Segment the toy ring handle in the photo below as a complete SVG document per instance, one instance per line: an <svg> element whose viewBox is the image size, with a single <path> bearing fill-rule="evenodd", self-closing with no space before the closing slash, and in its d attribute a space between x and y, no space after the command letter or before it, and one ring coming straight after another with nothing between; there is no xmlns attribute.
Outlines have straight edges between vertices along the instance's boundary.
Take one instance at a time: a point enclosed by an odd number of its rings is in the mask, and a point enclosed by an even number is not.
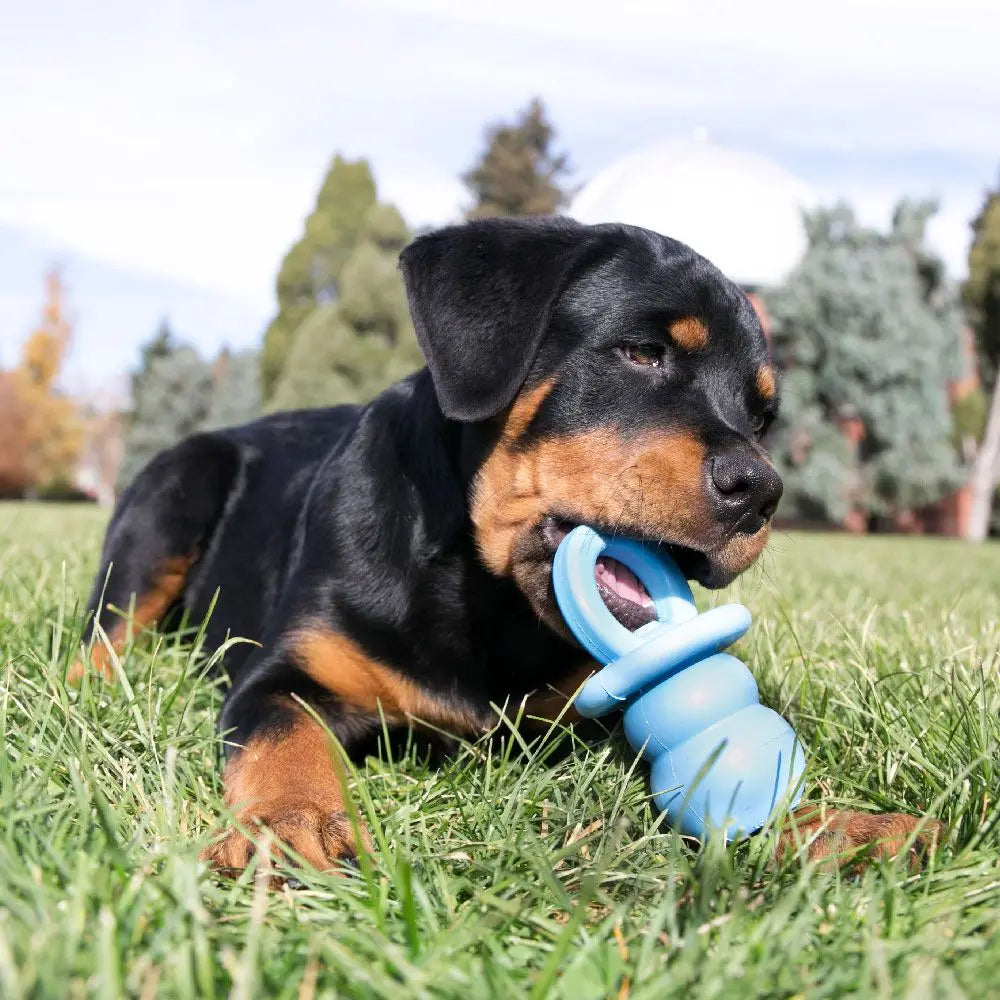
<svg viewBox="0 0 1000 1000"><path fill-rule="evenodd" d="M581 645L602 664L616 660L644 642L644 632L658 623L650 623L633 632L617 621L605 605L600 595L595 575L596 562L603 555L621 562L640 579L652 600L659 623L675 624L695 618L697 611L687 581L670 558L664 558L653 545L626 538L605 538L587 525L579 525L571 531L557 549L553 566L554 589L561 613Z"/></svg>

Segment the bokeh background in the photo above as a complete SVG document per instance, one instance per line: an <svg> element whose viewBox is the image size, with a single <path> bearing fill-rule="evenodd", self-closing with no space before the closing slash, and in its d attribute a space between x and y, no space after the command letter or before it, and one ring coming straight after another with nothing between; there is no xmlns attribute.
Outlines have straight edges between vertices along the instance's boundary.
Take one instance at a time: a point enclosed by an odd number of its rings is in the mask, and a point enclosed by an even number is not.
<svg viewBox="0 0 1000 1000"><path fill-rule="evenodd" d="M277 409L364 400L421 363L395 264L397 251L418 231L471 216L562 212L588 222L626 220L681 238L716 262L753 295L784 377L784 412L769 442L788 484L780 515L787 521L866 531L932 532L982 540L995 525L994 492L1000 454L1000 64L1000 6L985 2L733 3L391 0L256 2L41 2L5 8L0 41L0 496L79 498L106 503L156 450L195 430L226 425Z"/></svg>

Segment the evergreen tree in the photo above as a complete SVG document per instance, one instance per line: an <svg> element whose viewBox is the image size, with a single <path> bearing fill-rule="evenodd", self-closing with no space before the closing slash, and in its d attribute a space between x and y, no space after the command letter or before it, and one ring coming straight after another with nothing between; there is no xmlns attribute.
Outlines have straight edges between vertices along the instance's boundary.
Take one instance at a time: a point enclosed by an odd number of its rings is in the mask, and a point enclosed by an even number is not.
<svg viewBox="0 0 1000 1000"><path fill-rule="evenodd" d="M289 354L267 408L288 409L367 401L384 388L421 365L423 359L410 321L405 292L397 267L398 254L410 236L402 218L393 206L376 202L366 213L357 244L341 269L337 297L316 307L294 333Z"/></svg>
<svg viewBox="0 0 1000 1000"><path fill-rule="evenodd" d="M256 351L248 350L234 352L224 349L212 365L213 386L209 407L201 429L210 430L239 425L255 419L260 414L261 406L260 377L260 356Z"/></svg>
<svg viewBox="0 0 1000 1000"><path fill-rule="evenodd" d="M175 337L167 319L163 317L151 339L140 346L140 366L131 378L133 395L138 391L140 381L148 371L153 361L157 358L169 356L180 346Z"/></svg>
<svg viewBox="0 0 1000 1000"><path fill-rule="evenodd" d="M983 382L989 387L993 386L1000 357L1000 188L987 194L981 212L972 223L973 239L968 256L969 274L963 288L963 297L976 338Z"/></svg>
<svg viewBox="0 0 1000 1000"><path fill-rule="evenodd" d="M782 418L772 438L772 451L786 481L785 515L844 522L853 511L867 518L896 518L904 511L936 501L962 483L963 472L953 444L948 386L962 374L962 323L956 295L945 279L942 264L924 245L924 229L934 206L903 201L897 208L891 230L885 234L860 226L847 206L815 212L807 218L808 250L784 286L764 296L773 322L774 349L778 363L787 369Z"/></svg>
<svg viewBox="0 0 1000 1000"><path fill-rule="evenodd" d="M351 162L338 155L334 158L318 194L315 206L305 223L303 234L287 253L281 265L277 279L278 312L266 331L261 360L262 391L266 399L272 395L289 353L294 332L318 305L334 300L338 296L341 273L359 240L376 202L375 186L368 163L363 160Z"/></svg>
<svg viewBox="0 0 1000 1000"><path fill-rule="evenodd" d="M981 379L992 395L985 424L985 431L975 459L971 481L972 491L972 505L968 534L971 540L984 540L989 530L990 515L1000 464L1000 380L996 377L1000 361L1000 189L987 194L982 210L972 224L973 238L968 257L969 269L968 278L963 288L963 297L976 342Z"/></svg>
<svg viewBox="0 0 1000 1000"><path fill-rule="evenodd" d="M547 121L544 106L535 98L517 117L513 124L500 123L489 127L486 133L486 148L478 163L461 177L475 199L467 214L468 218L554 214L568 199L567 194L560 186L560 180L567 172L567 156L553 153L554 127Z"/></svg>
<svg viewBox="0 0 1000 1000"><path fill-rule="evenodd" d="M124 457L118 472L118 489L127 485L154 455L204 427L212 405L213 380L211 366L203 360L193 348L176 342L167 324L163 322L151 341L142 350L142 366L133 377L132 409L127 419L124 441Z"/></svg>
<svg viewBox="0 0 1000 1000"><path fill-rule="evenodd" d="M254 419L260 414L260 358L257 352L250 350L234 352L224 348L212 363L206 362L194 348L177 340L167 322L163 320L152 338L140 348L140 366L132 377L132 407L125 420L124 456L117 475L118 489L125 487L151 458L193 433L238 425Z"/></svg>

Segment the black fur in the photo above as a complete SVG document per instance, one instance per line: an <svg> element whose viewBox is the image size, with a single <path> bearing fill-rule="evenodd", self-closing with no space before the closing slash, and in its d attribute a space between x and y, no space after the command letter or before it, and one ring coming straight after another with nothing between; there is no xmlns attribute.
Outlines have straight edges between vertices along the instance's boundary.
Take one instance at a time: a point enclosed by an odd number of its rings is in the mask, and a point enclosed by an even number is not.
<svg viewBox="0 0 1000 1000"><path fill-rule="evenodd" d="M470 489L502 426L502 415L521 392L548 380L553 385L524 436L524 444L607 426L627 439L647 429L684 428L698 437L712 454L736 447L758 455L754 436L775 406L754 391L756 373L768 356L759 321L745 295L686 245L624 225L587 227L565 220L482 221L420 237L401 258L416 329L429 365L364 406L281 414L238 428L196 436L154 459L124 494L110 526L90 608L111 628L107 602L127 608L131 594L142 592L163 556L199 553L179 602L197 621L220 594L206 634L209 646L218 646L230 633L259 641L260 648L239 644L227 653L226 666L233 679L220 722L236 744L282 720L271 695L292 692L317 705L351 753L364 753L380 728L379 719L348 712L298 668L289 646L300 627L320 621L445 704L480 712L563 679L581 664L581 652L565 635L541 623L538 609L512 578L493 574L482 564L469 516ZM699 316L710 332L704 351L683 351L670 342L669 323L686 316ZM665 363L654 371L639 368L623 354L623 345L660 344ZM110 566L110 582L103 607L97 605Z"/></svg>

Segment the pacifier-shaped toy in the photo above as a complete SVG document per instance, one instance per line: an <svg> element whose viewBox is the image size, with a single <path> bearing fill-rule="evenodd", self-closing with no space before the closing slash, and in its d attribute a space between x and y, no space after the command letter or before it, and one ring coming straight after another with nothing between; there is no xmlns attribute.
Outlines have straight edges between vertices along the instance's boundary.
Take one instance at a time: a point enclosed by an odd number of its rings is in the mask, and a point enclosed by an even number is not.
<svg viewBox="0 0 1000 1000"><path fill-rule="evenodd" d="M723 830L727 839L738 839L762 828L776 807L798 803L806 756L792 728L782 717L760 703L757 685L744 663L722 651L747 632L752 619L747 608L729 603L698 614L688 582L665 550L637 540L604 536L587 526L577 526L561 542L554 558L553 581L558 604L565 621L583 647L605 667L583 684L574 705L584 717L598 717L616 709L624 710L625 733L630 745L652 763L651 782L655 805L668 813L668 823L682 834L704 839L711 830ZM657 618L632 632L614 618L602 599L595 574L598 559L603 556L616 560L634 573L651 599Z"/></svg>

